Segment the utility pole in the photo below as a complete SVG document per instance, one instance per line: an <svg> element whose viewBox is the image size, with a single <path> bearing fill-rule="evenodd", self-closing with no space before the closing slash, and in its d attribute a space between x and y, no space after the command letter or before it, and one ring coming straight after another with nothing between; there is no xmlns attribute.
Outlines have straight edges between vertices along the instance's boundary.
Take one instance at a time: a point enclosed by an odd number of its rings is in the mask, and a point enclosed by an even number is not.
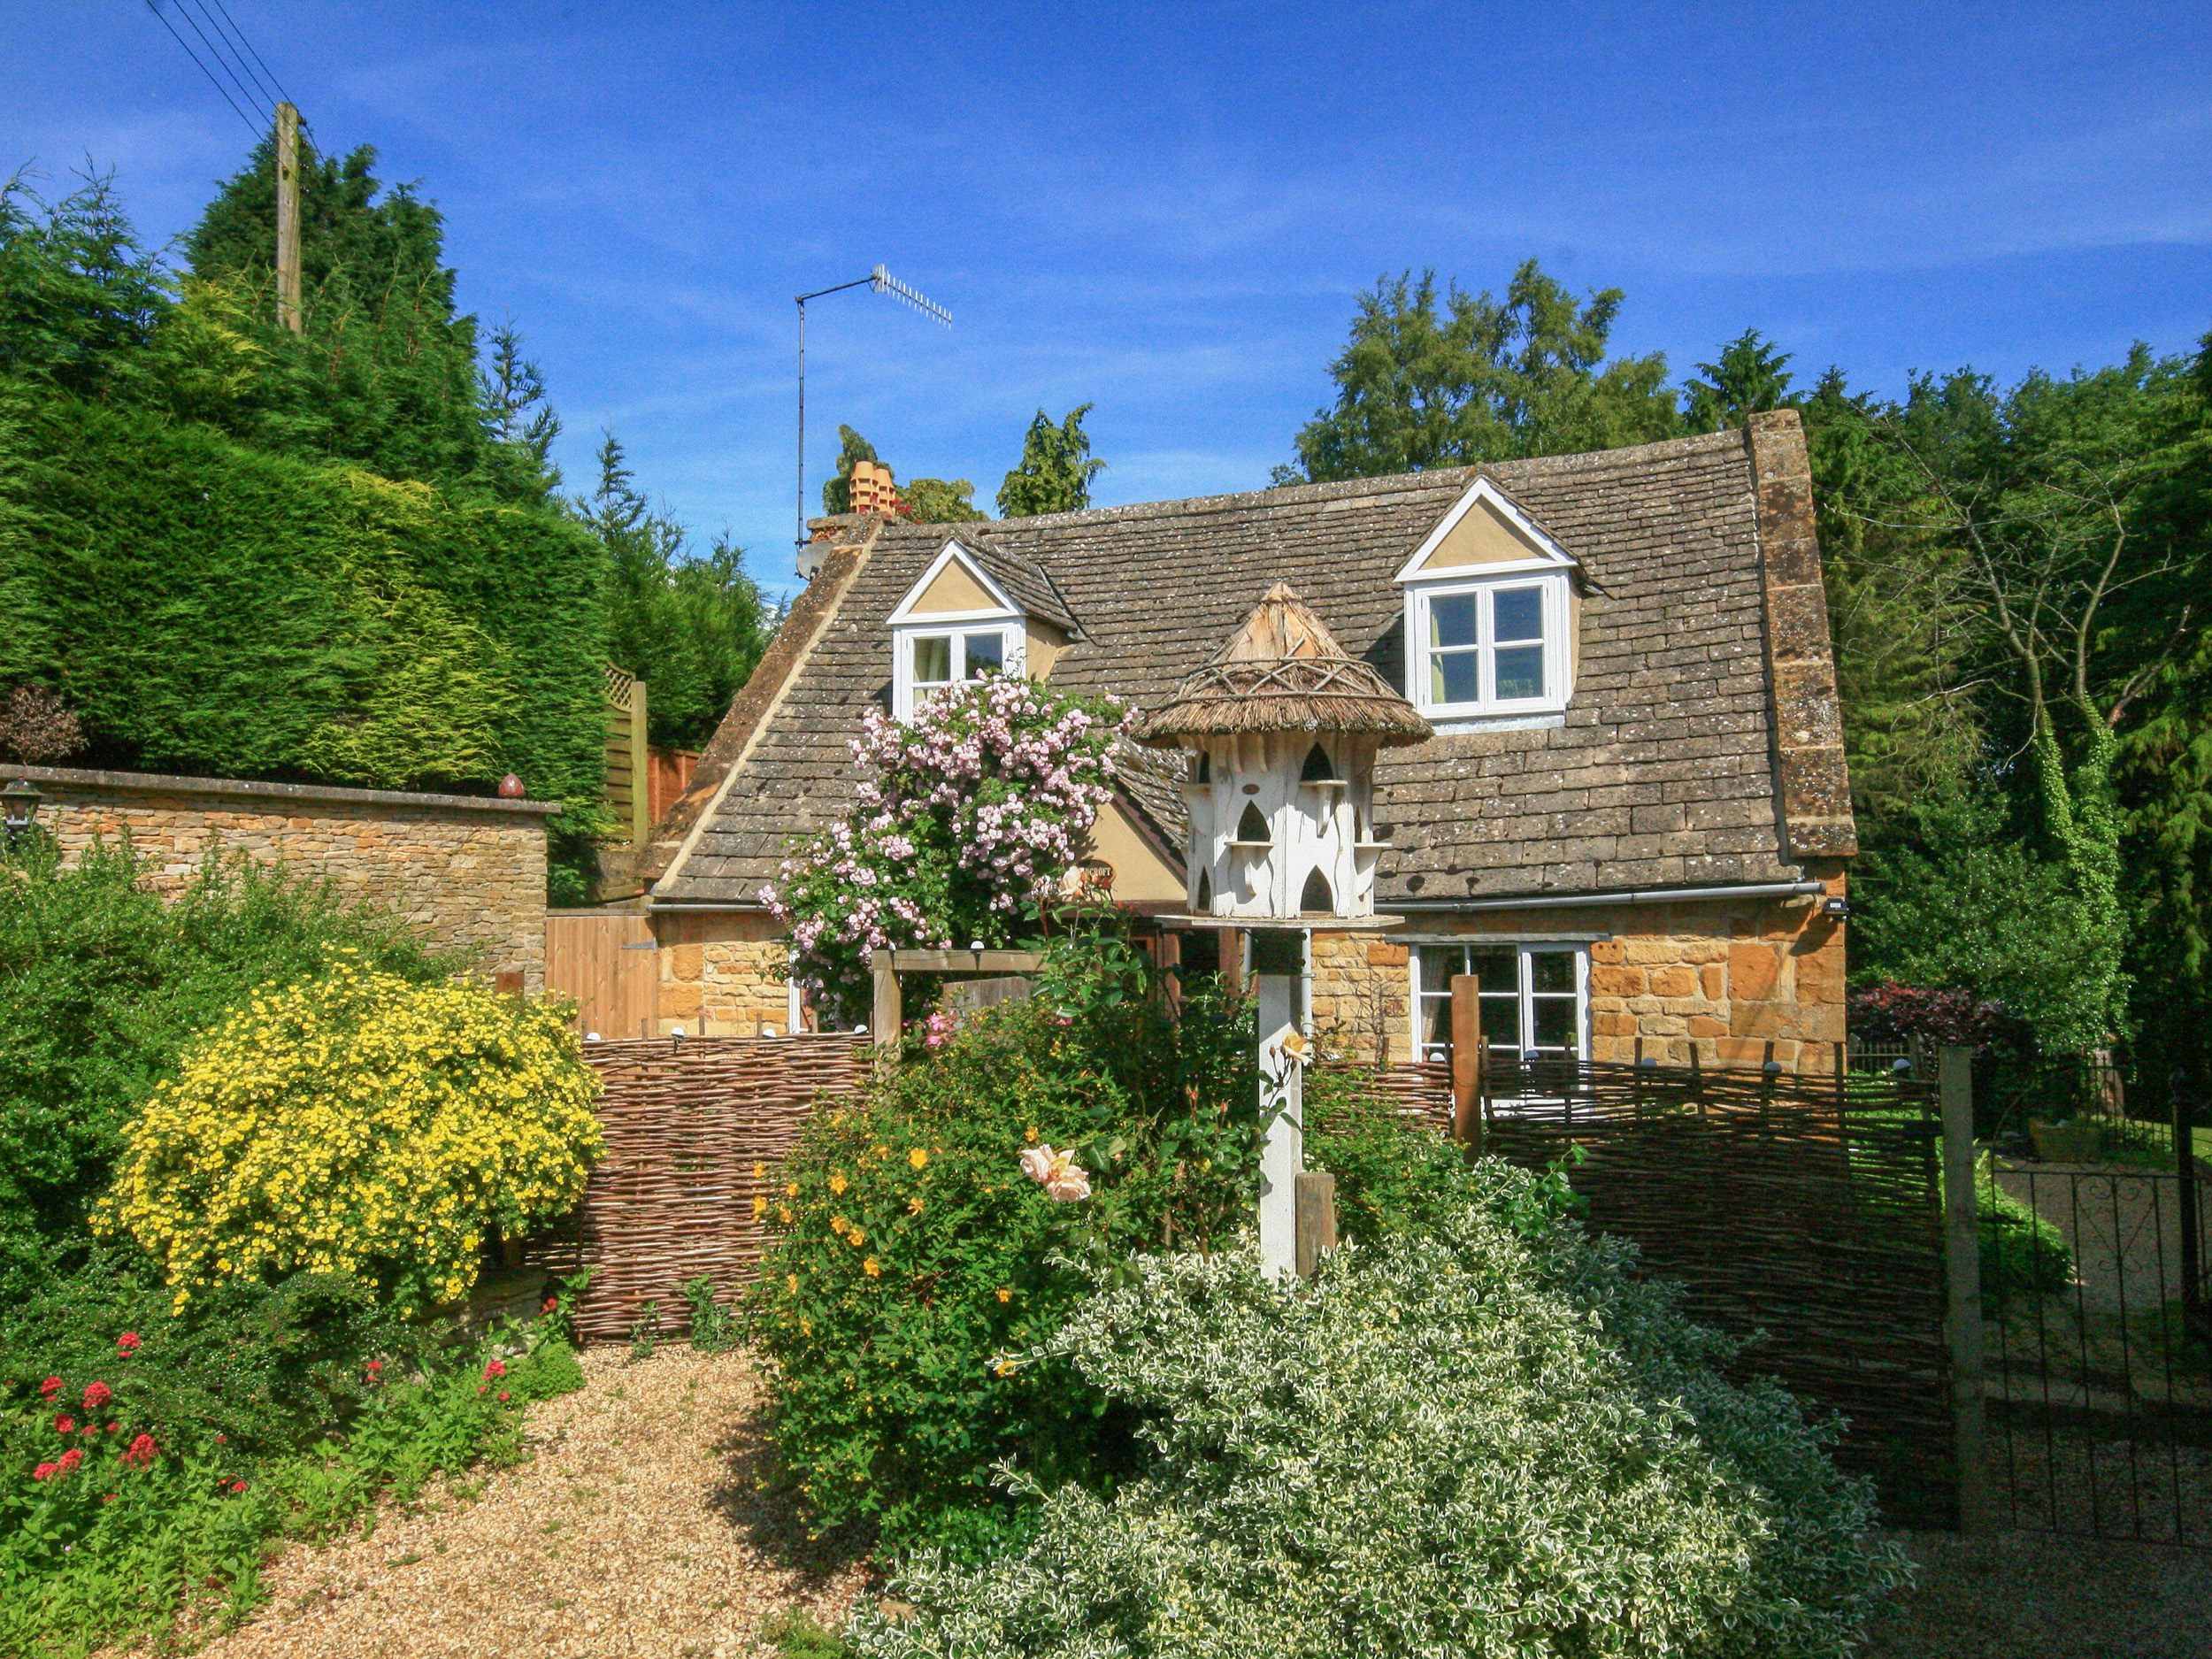
<svg viewBox="0 0 2212 1659"><path fill-rule="evenodd" d="M277 196L276 265L279 320L283 326L296 334L303 332L298 161L299 114L295 105L288 101L276 104L275 156Z"/></svg>

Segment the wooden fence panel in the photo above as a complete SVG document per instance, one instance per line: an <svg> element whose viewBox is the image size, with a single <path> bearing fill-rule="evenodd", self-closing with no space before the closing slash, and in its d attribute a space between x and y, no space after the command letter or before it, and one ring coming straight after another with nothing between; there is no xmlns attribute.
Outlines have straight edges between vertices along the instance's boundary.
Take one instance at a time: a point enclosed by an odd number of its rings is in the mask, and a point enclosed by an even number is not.
<svg viewBox="0 0 2212 1659"><path fill-rule="evenodd" d="M688 1328L680 1287L704 1274L724 1299L755 1278L767 1235L752 1214L754 1198L775 1199L778 1167L818 1100L849 1093L869 1074L872 1061L866 1036L810 1034L788 1038L610 1041L587 1045L585 1058L600 1075L603 1089L596 1106L607 1142L606 1156L592 1174L580 1210L559 1229L532 1240L525 1251L528 1263L561 1274L589 1265L594 1275L577 1310L577 1329L588 1340L626 1337L645 1302L658 1302L664 1330Z"/></svg>
<svg viewBox="0 0 2212 1659"><path fill-rule="evenodd" d="M577 1029L597 1033L609 1041L644 1039L654 1034L658 972L657 949L649 918L636 913L604 912L582 914L549 914L546 920L546 994L578 1002Z"/></svg>

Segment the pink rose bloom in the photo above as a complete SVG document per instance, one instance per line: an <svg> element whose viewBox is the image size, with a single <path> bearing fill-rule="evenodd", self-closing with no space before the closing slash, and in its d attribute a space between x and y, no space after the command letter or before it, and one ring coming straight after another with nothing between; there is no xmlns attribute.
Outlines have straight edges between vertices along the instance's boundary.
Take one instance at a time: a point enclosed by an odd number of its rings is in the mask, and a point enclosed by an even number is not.
<svg viewBox="0 0 2212 1659"><path fill-rule="evenodd" d="M1071 1202L1088 1197L1091 1190L1086 1171L1073 1163L1072 1150L1056 1151L1048 1145L1024 1149L1019 1156L1023 1172L1043 1186L1048 1195L1058 1202Z"/></svg>

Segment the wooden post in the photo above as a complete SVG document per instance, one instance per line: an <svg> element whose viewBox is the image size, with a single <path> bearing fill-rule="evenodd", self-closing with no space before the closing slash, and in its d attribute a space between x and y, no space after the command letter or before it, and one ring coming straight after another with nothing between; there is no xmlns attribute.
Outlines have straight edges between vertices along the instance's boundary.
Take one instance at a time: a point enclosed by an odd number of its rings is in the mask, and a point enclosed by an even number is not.
<svg viewBox="0 0 2212 1659"><path fill-rule="evenodd" d="M632 846L641 849L647 843L651 830L650 799L650 757L648 719L648 683L641 679L633 683L631 703L632 803Z"/></svg>
<svg viewBox="0 0 2212 1659"><path fill-rule="evenodd" d="M303 332L298 157L298 111L291 103L282 102L276 105L275 162L277 196L276 251L275 257L279 319L281 326L296 334Z"/></svg>
<svg viewBox="0 0 2212 1659"><path fill-rule="evenodd" d="M870 1031L874 1041L879 1072L887 1076L895 1067L902 1031L902 990L890 951L879 949L872 954L873 1002Z"/></svg>
<svg viewBox="0 0 2212 1659"><path fill-rule="evenodd" d="M1450 1019L1450 1060L1454 1105L1453 1136L1470 1159L1482 1152L1482 1117L1480 1110L1481 1032L1479 975L1459 974L1449 977Z"/></svg>
<svg viewBox="0 0 2212 1659"><path fill-rule="evenodd" d="M1939 1073L1946 1244L1947 1330L1950 1358L1960 1532L1978 1535L1993 1530L1984 1386L1982 1311L1973 1123L1970 1048L1954 1045L1940 1049Z"/></svg>
<svg viewBox="0 0 2212 1659"><path fill-rule="evenodd" d="M1302 1171L1295 1177L1295 1274L1302 1279L1312 1278L1323 1254L1337 1247L1334 1175L1324 1172Z"/></svg>
<svg viewBox="0 0 2212 1659"><path fill-rule="evenodd" d="M1221 930L1219 935L1219 977L1224 997L1233 998L1245 995L1247 989L1243 967L1244 930L1230 928Z"/></svg>

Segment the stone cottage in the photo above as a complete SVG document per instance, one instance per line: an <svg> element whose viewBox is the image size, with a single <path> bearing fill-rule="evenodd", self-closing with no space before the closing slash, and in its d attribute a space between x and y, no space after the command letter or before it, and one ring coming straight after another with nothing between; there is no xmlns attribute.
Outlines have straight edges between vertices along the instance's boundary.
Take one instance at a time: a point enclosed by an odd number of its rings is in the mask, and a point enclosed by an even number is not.
<svg viewBox="0 0 2212 1659"><path fill-rule="evenodd" d="M1603 452L957 526L859 514L821 523L805 592L700 761L693 787L657 826L644 871L659 965L658 1021L710 1033L787 1029L799 1012L774 972L785 949L757 895L791 840L845 806L856 776L845 745L871 704L903 717L937 687L995 668L1156 707L1212 654L1275 582L1288 582L1343 646L1402 690L1435 733L1378 761L1371 806L1376 906L1405 922L1385 932L1320 935L1308 965L1311 1018L1398 1060L1442 1056L1450 976L1480 975L1485 1029L1496 1050L1521 1052L1827 1069L1843 1036L1846 865L1855 849L1804 439L1795 413L1778 411L1738 430ZM1165 929L1210 898L1211 872L1186 867L1182 757L1133 767L1092 839L1118 901ZM1211 928L1174 938L1187 964L1240 946Z"/></svg>

